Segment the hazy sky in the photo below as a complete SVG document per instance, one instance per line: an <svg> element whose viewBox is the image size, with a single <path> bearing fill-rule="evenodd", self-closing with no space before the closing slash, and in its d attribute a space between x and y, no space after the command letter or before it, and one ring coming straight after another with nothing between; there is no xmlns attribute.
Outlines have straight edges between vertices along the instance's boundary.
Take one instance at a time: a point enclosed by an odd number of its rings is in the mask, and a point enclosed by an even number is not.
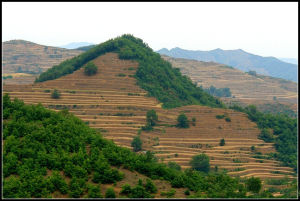
<svg viewBox="0 0 300 201"><path fill-rule="evenodd" d="M131 2L90 2L86 3L80 2L65 3L53 2L40 3L30 2L2 2L2 40L22 39L49 46L61 46L73 42L83 42L100 43L125 33L129 33L142 39L154 50L178 47L193 50L210 50L218 48L227 50L232 49L242 49L248 52L264 56L298 58L298 2L281 3L275 2L271 3L249 2L245 3L207 2L172 2L141 2L137 3Z"/></svg>

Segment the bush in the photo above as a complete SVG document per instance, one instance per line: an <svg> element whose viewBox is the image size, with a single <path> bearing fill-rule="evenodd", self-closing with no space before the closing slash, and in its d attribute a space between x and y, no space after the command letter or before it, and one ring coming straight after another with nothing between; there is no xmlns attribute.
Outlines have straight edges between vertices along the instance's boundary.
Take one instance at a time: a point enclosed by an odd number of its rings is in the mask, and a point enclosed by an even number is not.
<svg viewBox="0 0 300 201"><path fill-rule="evenodd" d="M157 188L153 182L149 179L147 177L145 187L146 191L148 191L150 193L156 193L157 192Z"/></svg>
<svg viewBox="0 0 300 201"><path fill-rule="evenodd" d="M176 162L171 161L169 162L168 163L168 167L172 169L174 169L180 171L181 170L181 166L176 163Z"/></svg>
<svg viewBox="0 0 300 201"><path fill-rule="evenodd" d="M225 140L223 139L221 139L219 144L221 145L219 146L224 146L225 144Z"/></svg>
<svg viewBox="0 0 300 201"><path fill-rule="evenodd" d="M190 162L191 167L192 165L192 169L194 169L198 171L202 171L203 172L208 173L210 169L209 158L206 154L201 154L199 155L193 156L191 161Z"/></svg>
<svg viewBox="0 0 300 201"><path fill-rule="evenodd" d="M105 198L116 198L116 196L113 188L107 188L105 195Z"/></svg>
<svg viewBox="0 0 300 201"><path fill-rule="evenodd" d="M155 110L151 109L153 110L150 110L148 111L146 116L147 124L151 126L155 126L157 121L158 121L158 117Z"/></svg>
<svg viewBox="0 0 300 201"><path fill-rule="evenodd" d="M260 178L256 178L253 177L249 178L246 182L246 186L249 192L250 191L254 193L259 193L260 189L261 191L262 185Z"/></svg>
<svg viewBox="0 0 300 201"><path fill-rule="evenodd" d="M187 190L183 193L186 195L190 195L190 191L188 190Z"/></svg>
<svg viewBox="0 0 300 201"><path fill-rule="evenodd" d="M84 73L85 75L90 76L96 74L98 70L97 66L91 61L89 62L88 62L84 68Z"/></svg>
<svg viewBox="0 0 300 201"><path fill-rule="evenodd" d="M51 97L55 99L59 99L61 95L59 91L56 89L54 89L53 93L52 91Z"/></svg>
<svg viewBox="0 0 300 201"><path fill-rule="evenodd" d="M178 122L176 126L179 128L189 128L189 122L187 116L184 114L180 114L177 119L177 123Z"/></svg>
<svg viewBox="0 0 300 201"><path fill-rule="evenodd" d="M88 187L88 198L103 198L103 197L100 191L100 186L96 185L89 184Z"/></svg>
<svg viewBox="0 0 300 201"><path fill-rule="evenodd" d="M230 117L226 117L225 120L227 122L231 122L231 121Z"/></svg>
<svg viewBox="0 0 300 201"><path fill-rule="evenodd" d="M264 140L266 142L272 142L274 141L274 137L273 136L270 132L269 129L265 129L266 128L262 129L262 130L259 136L257 137L260 139Z"/></svg>
<svg viewBox="0 0 300 201"><path fill-rule="evenodd" d="M225 115L216 115L217 120L218 119L221 119L225 117Z"/></svg>
<svg viewBox="0 0 300 201"><path fill-rule="evenodd" d="M132 146L134 151L137 152L141 150L142 150L142 142L139 136L138 136L134 137L134 138L131 144L131 146Z"/></svg>

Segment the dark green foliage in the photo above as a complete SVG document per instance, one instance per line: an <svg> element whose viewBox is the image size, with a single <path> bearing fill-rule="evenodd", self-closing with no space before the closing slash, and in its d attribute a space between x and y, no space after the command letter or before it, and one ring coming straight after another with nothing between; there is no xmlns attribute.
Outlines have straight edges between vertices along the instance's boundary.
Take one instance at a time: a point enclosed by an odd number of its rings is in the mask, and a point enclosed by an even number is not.
<svg viewBox="0 0 300 201"><path fill-rule="evenodd" d="M248 190L252 192L257 193L261 190L262 186L260 178L256 178L253 177L249 178L246 182L246 186Z"/></svg>
<svg viewBox="0 0 300 201"><path fill-rule="evenodd" d="M85 65L84 70L85 75L90 76L96 74L98 70L97 66L91 61L89 62Z"/></svg>
<svg viewBox="0 0 300 201"><path fill-rule="evenodd" d="M226 116L224 115L216 115L216 118L218 119L222 119Z"/></svg>
<svg viewBox="0 0 300 201"><path fill-rule="evenodd" d="M158 117L155 110L152 109L152 110L147 111L146 120L147 120L147 124L151 126L155 126L158 120Z"/></svg>
<svg viewBox="0 0 300 201"><path fill-rule="evenodd" d="M190 191L188 190L187 190L183 193L186 195L190 195Z"/></svg>
<svg viewBox="0 0 300 201"><path fill-rule="evenodd" d="M152 193L156 193L157 192L157 188L153 182L149 179L147 177L146 181L145 186L144 186L147 192Z"/></svg>
<svg viewBox="0 0 300 201"><path fill-rule="evenodd" d="M130 194L132 190L131 191L131 186L128 184L124 184L122 187L122 189L120 193L126 195Z"/></svg>
<svg viewBox="0 0 300 201"><path fill-rule="evenodd" d="M217 88L213 86L211 86L208 88L203 90L205 91L211 95L221 97L231 97L231 92L229 88Z"/></svg>
<svg viewBox="0 0 300 201"><path fill-rule="evenodd" d="M224 146L225 144L225 140L223 139L221 139L219 144L221 145L219 146Z"/></svg>
<svg viewBox="0 0 300 201"><path fill-rule="evenodd" d="M28 198L49 197L55 191L68 194L69 197L99 197L98 184L91 187L88 182L90 178L102 183L114 183L120 181L125 175L110 166L121 167L138 172L152 179L162 179L170 182L173 187L184 187L194 192L193 197L203 197L203 192L207 197L216 198L239 198L246 197L246 189L238 180L223 173L214 173L204 174L198 171L188 169L183 172L170 168L165 164L157 163L153 153L139 154L133 152L126 148L116 146L112 141L104 139L96 130L90 128L80 119L65 111L56 112L46 109L41 105L26 105L18 99L11 101L8 95L3 95L3 138L5 142L3 148L3 198ZM154 192L151 182L144 181L134 187L127 188L128 197L140 197L149 198L153 197L150 192ZM66 184L66 173L70 176L70 183ZM51 170L53 175L47 176L47 170ZM89 146L89 152L86 151Z"/></svg>
<svg viewBox="0 0 300 201"><path fill-rule="evenodd" d="M116 198L116 196L113 188L107 188L105 195L105 198Z"/></svg>
<svg viewBox="0 0 300 201"><path fill-rule="evenodd" d="M123 77L127 76L123 73L120 73L116 76Z"/></svg>
<svg viewBox="0 0 300 201"><path fill-rule="evenodd" d="M3 80L8 79L12 79L14 77L10 75L7 76L2 76L2 78Z"/></svg>
<svg viewBox="0 0 300 201"><path fill-rule="evenodd" d="M61 95L59 91L57 89L53 89L55 90L51 93L51 97L55 99L59 99Z"/></svg>
<svg viewBox="0 0 300 201"><path fill-rule="evenodd" d="M139 86L148 92L149 96L155 97L162 103L164 108L172 108L181 106L194 104L199 105L206 105L214 107L226 107L219 99L215 98L207 93L202 89L193 84L191 80L186 76L182 76L179 69L173 68L170 63L162 59L159 54L154 52L151 48L140 39L136 38L131 35L126 34L98 45L71 59L64 61L58 65L54 66L43 73L36 80L36 82L42 82L48 80L52 80L73 72L77 70L93 59L108 52L114 52L118 53L120 59L127 59L139 61L139 66L136 72L135 77Z"/></svg>
<svg viewBox="0 0 300 201"><path fill-rule="evenodd" d="M103 198L103 197L100 191L100 187L99 185L95 185L89 184L88 187L88 198Z"/></svg>
<svg viewBox="0 0 300 201"><path fill-rule="evenodd" d="M281 115L266 114L259 112L253 104L244 108L234 105L229 108L248 114L248 118L253 121L256 122L261 131L260 138L268 141L269 142L275 142L275 148L277 152L274 156L275 159L282 161L283 165L289 166L293 168L297 173L297 141L298 143L297 136L297 128L298 126L296 118L291 118L286 115L280 114ZM273 130L273 133L269 132L269 128Z"/></svg>
<svg viewBox="0 0 300 201"><path fill-rule="evenodd" d="M225 117L225 121L227 122L231 122L231 121L230 117Z"/></svg>
<svg viewBox="0 0 300 201"><path fill-rule="evenodd" d="M189 128L189 122L187 116L184 114L180 114L177 119L177 125L175 125L179 128Z"/></svg>
<svg viewBox="0 0 300 201"><path fill-rule="evenodd" d="M131 144L131 146L132 146L134 151L137 152L141 150L142 150L142 142L139 136L138 136L134 137L134 138Z"/></svg>
<svg viewBox="0 0 300 201"><path fill-rule="evenodd" d="M198 154L200 155L193 156L191 161L190 162L190 166L191 164L192 168L198 171L202 171L203 172L208 173L210 169L209 158L206 154Z"/></svg>
<svg viewBox="0 0 300 201"><path fill-rule="evenodd" d="M171 161L169 162L168 163L168 167L172 169L174 169L180 171L181 170L181 166L176 163L176 162Z"/></svg>
<svg viewBox="0 0 300 201"><path fill-rule="evenodd" d="M261 130L260 136L259 134L258 138L264 140L266 142L272 142L274 141L274 137L273 136L268 129L264 128Z"/></svg>

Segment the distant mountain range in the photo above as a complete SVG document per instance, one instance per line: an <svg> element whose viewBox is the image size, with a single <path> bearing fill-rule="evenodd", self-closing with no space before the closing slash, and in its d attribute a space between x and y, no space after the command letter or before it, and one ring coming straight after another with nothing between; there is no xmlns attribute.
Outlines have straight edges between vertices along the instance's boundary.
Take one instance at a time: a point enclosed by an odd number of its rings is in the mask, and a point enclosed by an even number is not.
<svg viewBox="0 0 300 201"><path fill-rule="evenodd" d="M298 59L294 58L278 58L279 60L289 63L298 65Z"/></svg>
<svg viewBox="0 0 300 201"><path fill-rule="evenodd" d="M185 50L177 47L170 50L164 48L157 51L160 54L169 56L177 58L194 59L194 60L210 62L210 61L228 65L241 70L245 72L251 71L255 71L260 74L284 79L293 81L298 83L298 65L293 64L284 62L274 57L264 57L256 55L246 52L241 49L233 50L227 50L217 49L209 51L201 51Z"/></svg>
<svg viewBox="0 0 300 201"><path fill-rule="evenodd" d="M83 42L73 42L71 43L70 43L66 45L60 46L60 48L73 49L79 48L80 47L94 45L93 43Z"/></svg>

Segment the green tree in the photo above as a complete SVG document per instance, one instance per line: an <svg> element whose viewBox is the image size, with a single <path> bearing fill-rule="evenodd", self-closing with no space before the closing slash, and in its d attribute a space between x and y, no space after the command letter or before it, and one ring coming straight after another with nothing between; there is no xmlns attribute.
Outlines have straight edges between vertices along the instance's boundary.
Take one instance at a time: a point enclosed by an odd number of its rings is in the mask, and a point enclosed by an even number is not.
<svg viewBox="0 0 300 201"><path fill-rule="evenodd" d="M51 97L55 99L59 99L61 95L59 91L57 89L53 89L55 90L51 93Z"/></svg>
<svg viewBox="0 0 300 201"><path fill-rule="evenodd" d="M191 164L192 168L198 171L202 171L203 172L208 173L210 169L209 158L206 154L198 154L200 155L193 156L191 161L190 162L190 166Z"/></svg>
<svg viewBox="0 0 300 201"><path fill-rule="evenodd" d="M138 136L134 137L134 138L131 144L131 146L132 146L134 151L137 152L141 150L142 150L142 142L139 136Z"/></svg>
<svg viewBox="0 0 300 201"><path fill-rule="evenodd" d="M180 171L181 170L181 166L176 163L176 162L171 161L169 162L168 163L168 167L172 169L174 169Z"/></svg>
<svg viewBox="0 0 300 201"><path fill-rule="evenodd" d="M260 178L256 178L253 177L249 178L246 182L246 186L247 190L252 192L255 193L259 193L260 189L261 191L262 185Z"/></svg>
<svg viewBox="0 0 300 201"><path fill-rule="evenodd" d="M88 62L84 68L84 71L85 75L90 76L96 74L98 70L97 66L91 61L89 62Z"/></svg>
<svg viewBox="0 0 300 201"><path fill-rule="evenodd" d="M178 122L176 126L180 128L189 128L189 122L187 116L184 114L180 114L177 119L177 123Z"/></svg>
<svg viewBox="0 0 300 201"><path fill-rule="evenodd" d="M113 188L107 188L105 195L105 198L116 198L116 196Z"/></svg>
<svg viewBox="0 0 300 201"><path fill-rule="evenodd" d="M156 125L157 120L158 122L158 117L155 110L152 109L152 110L147 111L146 120L147 118L147 124L151 126L151 127Z"/></svg>
<svg viewBox="0 0 300 201"><path fill-rule="evenodd" d="M221 139L219 144L221 145L219 146L224 146L225 145L225 141L223 137L222 139Z"/></svg>
<svg viewBox="0 0 300 201"><path fill-rule="evenodd" d="M103 198L102 194L101 194L99 185L95 185L89 184L88 187L88 198Z"/></svg>
<svg viewBox="0 0 300 201"><path fill-rule="evenodd" d="M260 135L259 134L258 138L264 140L266 142L272 142L274 141L274 137L273 136L269 130L269 129L264 128L263 130L262 128Z"/></svg>
<svg viewBox="0 0 300 201"><path fill-rule="evenodd" d="M151 182L153 181L147 178L146 181L145 187L146 191L148 191L150 193L156 193L157 192L157 188L153 182Z"/></svg>

